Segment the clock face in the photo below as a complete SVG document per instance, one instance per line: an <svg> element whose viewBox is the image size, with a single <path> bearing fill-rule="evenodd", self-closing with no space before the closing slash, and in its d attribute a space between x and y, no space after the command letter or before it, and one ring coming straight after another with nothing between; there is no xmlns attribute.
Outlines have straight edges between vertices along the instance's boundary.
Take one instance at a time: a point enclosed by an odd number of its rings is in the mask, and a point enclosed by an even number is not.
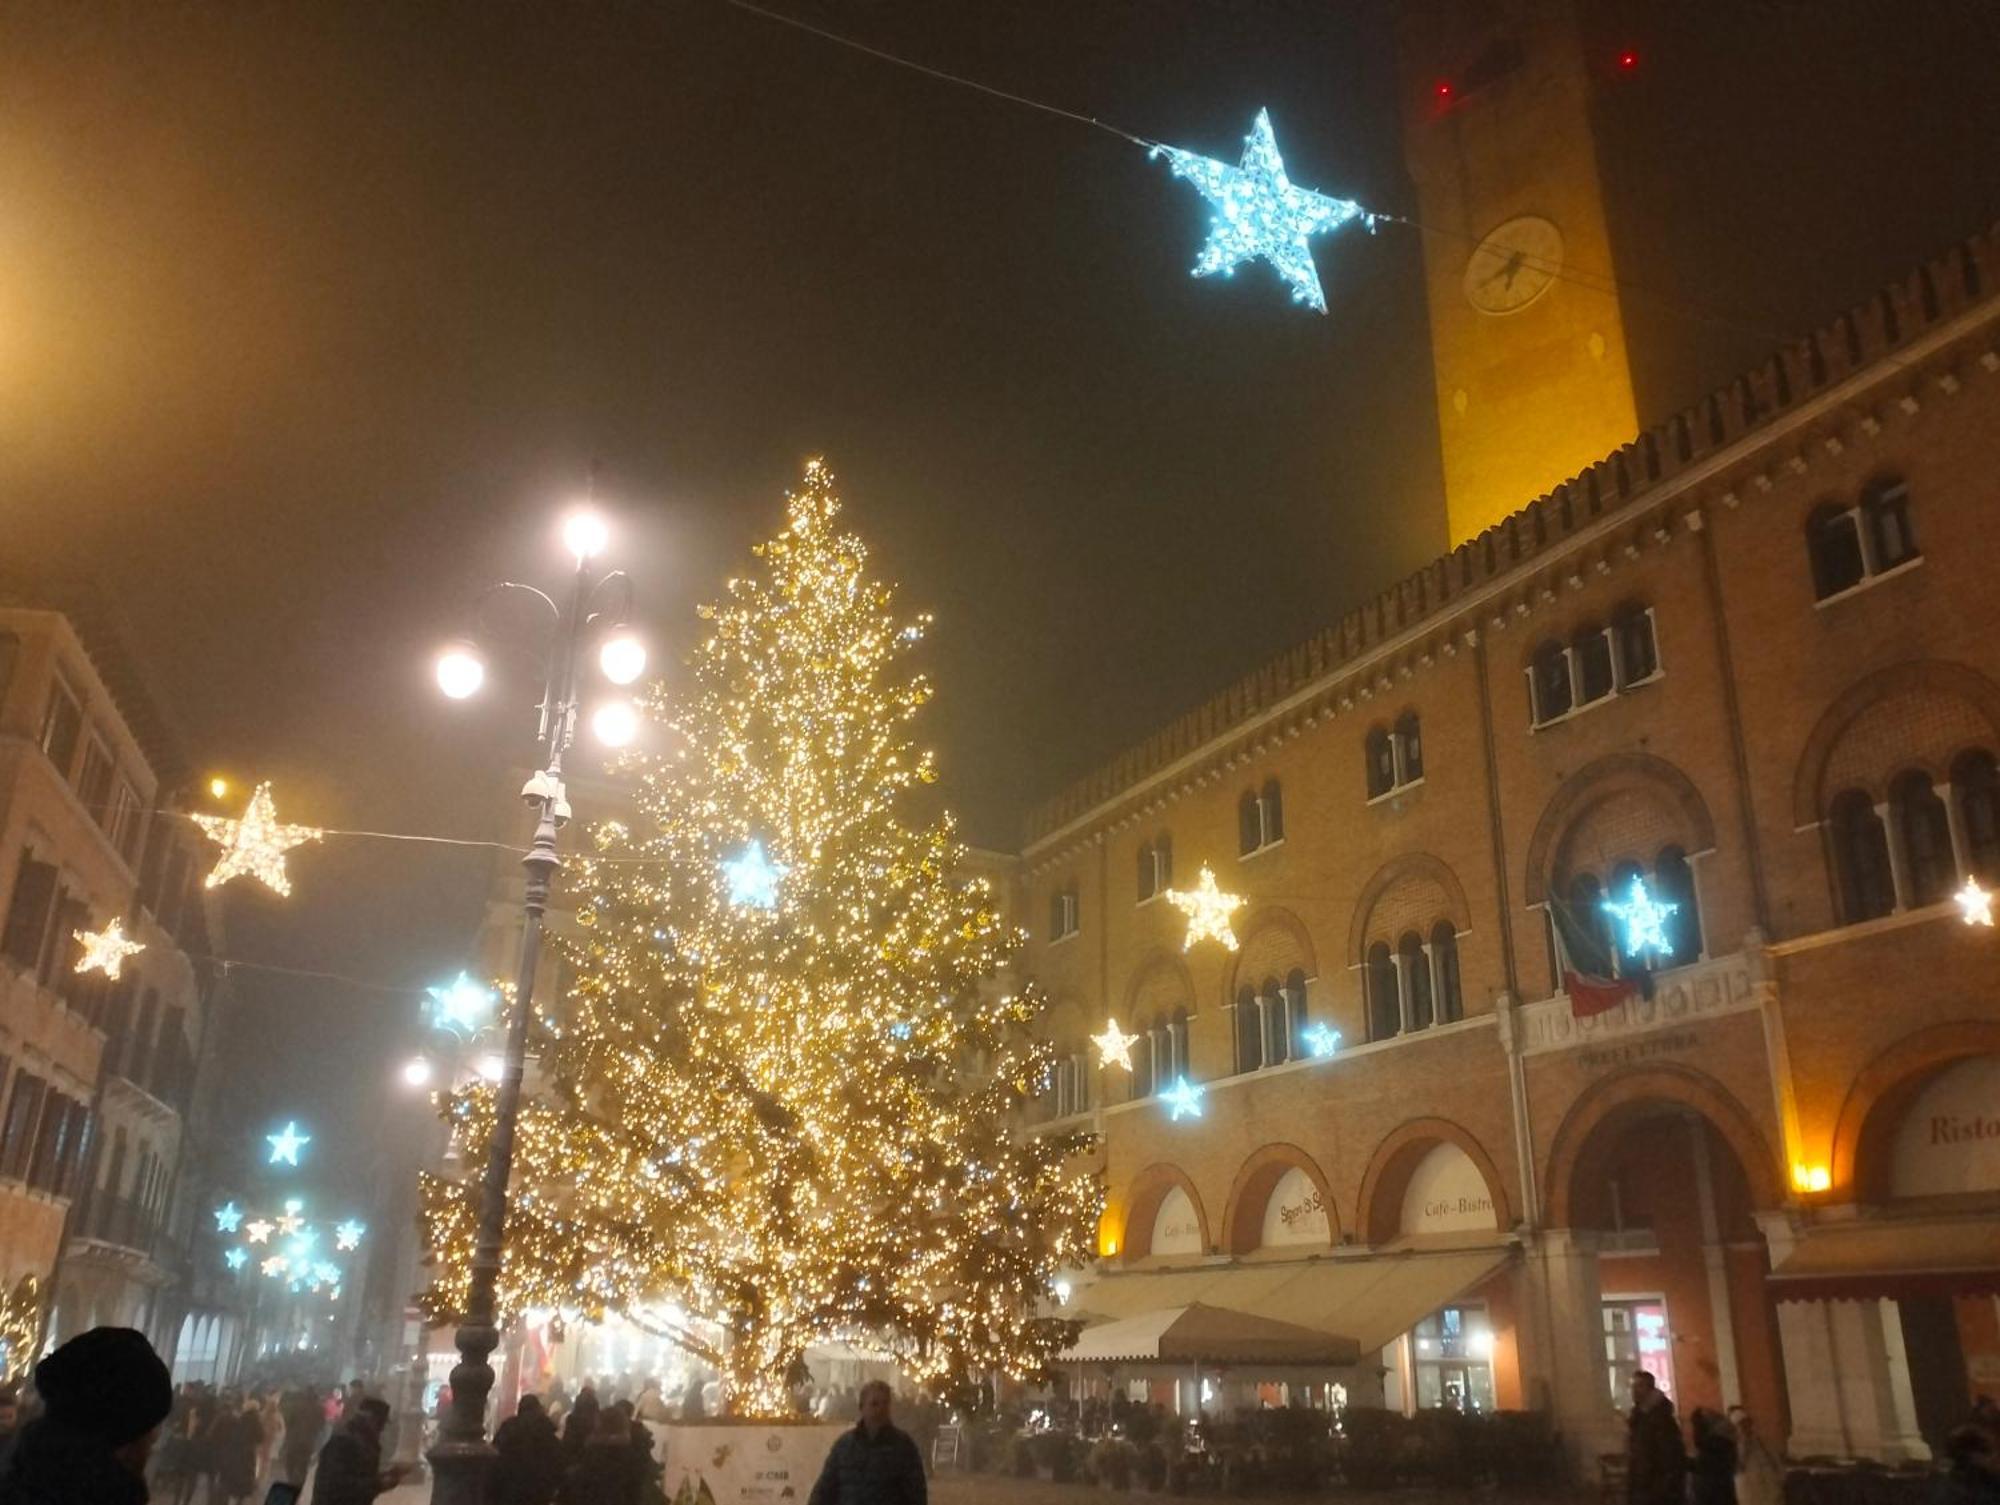
<svg viewBox="0 0 2000 1505"><path fill-rule="evenodd" d="M1472 252L1464 276L1464 293L1474 308L1489 314L1507 314L1526 308L1546 291L1561 270L1563 250L1562 234L1549 219L1525 215L1506 222L1491 231Z"/></svg>

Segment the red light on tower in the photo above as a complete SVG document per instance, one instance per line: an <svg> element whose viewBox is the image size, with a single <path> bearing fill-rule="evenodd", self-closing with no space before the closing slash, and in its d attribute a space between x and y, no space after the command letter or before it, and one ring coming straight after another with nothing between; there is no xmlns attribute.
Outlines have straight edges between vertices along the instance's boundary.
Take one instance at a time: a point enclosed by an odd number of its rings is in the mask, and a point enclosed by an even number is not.
<svg viewBox="0 0 2000 1505"><path fill-rule="evenodd" d="M1617 57L1617 65L1620 70L1626 72L1631 72L1636 70L1639 64L1639 57L1636 51L1628 48L1620 52Z"/></svg>
<svg viewBox="0 0 2000 1505"><path fill-rule="evenodd" d="M1454 94L1453 84L1448 80L1439 80L1434 87L1434 96L1441 104L1450 102Z"/></svg>

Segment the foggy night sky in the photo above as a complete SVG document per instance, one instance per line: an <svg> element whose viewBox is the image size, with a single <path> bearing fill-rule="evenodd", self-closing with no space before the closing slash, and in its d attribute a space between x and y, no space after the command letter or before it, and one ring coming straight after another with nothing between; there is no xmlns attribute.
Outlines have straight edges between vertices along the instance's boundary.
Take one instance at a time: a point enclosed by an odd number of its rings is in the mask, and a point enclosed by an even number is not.
<svg viewBox="0 0 2000 1505"><path fill-rule="evenodd" d="M135 629L132 646L201 770L275 779L281 816L327 826L473 837L522 835L510 773L530 757L529 677L470 711L433 694L427 658L490 579L554 577L553 517L600 459L603 497L661 662L778 510L806 455L827 454L877 565L937 620L927 664L941 688L926 726L971 839L1017 847L1025 809L1444 547L1419 246L1411 229L1345 230L1315 243L1332 317L1298 311L1266 268L1191 280L1207 212L1193 190L1114 137L909 73L708 0L116 4L0 1L0 565L97 581ZM2000 24L1990 0L1590 0L1592 58L1634 48L1641 67L1600 81L1595 108L1644 420L1661 417L2000 212ZM1269 106L1293 180L1397 214L1416 209L1401 159L1388 0L783 0L780 7L876 45L1232 161L1258 107ZM337 841L296 854L288 904L231 894L229 953L410 987L456 972L478 924L491 862L454 849ZM340 985L254 979L238 1097L247 1130L286 1113L314 1127L323 1168L359 1192L400 1114L388 1077L412 1039L414 1000Z"/></svg>

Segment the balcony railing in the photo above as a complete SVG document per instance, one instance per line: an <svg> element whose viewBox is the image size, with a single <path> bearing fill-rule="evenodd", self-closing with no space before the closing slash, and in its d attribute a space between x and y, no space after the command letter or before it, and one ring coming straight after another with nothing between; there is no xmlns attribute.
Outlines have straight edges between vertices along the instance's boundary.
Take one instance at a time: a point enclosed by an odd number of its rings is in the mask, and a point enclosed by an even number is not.
<svg viewBox="0 0 2000 1505"><path fill-rule="evenodd" d="M1747 952L1711 959L1656 974L1651 998L1633 996L1605 1013L1581 1018L1574 1017L1569 998L1564 994L1522 1006L1518 1013L1522 1054L1592 1047L1626 1037L1724 1015L1755 1010L1760 1004L1763 980L1760 951Z"/></svg>
<svg viewBox="0 0 2000 1505"><path fill-rule="evenodd" d="M83 1237L143 1254L150 1251L158 1231L158 1218L137 1199L126 1197L109 1197L101 1194L94 1198L81 1231Z"/></svg>

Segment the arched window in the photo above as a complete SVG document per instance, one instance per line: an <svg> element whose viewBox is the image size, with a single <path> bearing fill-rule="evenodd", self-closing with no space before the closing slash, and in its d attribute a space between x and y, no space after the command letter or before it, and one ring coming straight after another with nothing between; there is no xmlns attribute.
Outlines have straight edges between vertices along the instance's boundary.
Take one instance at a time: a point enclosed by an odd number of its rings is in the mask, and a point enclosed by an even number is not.
<svg viewBox="0 0 2000 1505"><path fill-rule="evenodd" d="M1263 1058L1266 1065L1284 1064L1290 1057L1289 1050L1290 1038L1286 1023L1287 1000L1276 977L1267 977L1260 988L1258 996L1261 1012Z"/></svg>
<svg viewBox="0 0 2000 1505"><path fill-rule="evenodd" d="M1309 1053L1306 1043L1306 1033L1309 1023L1306 977L1302 970L1294 969L1287 976L1283 987L1290 1059L1297 1060L1304 1059Z"/></svg>
<svg viewBox="0 0 2000 1505"><path fill-rule="evenodd" d="M1807 520L1806 533L1816 599L1822 600L1858 585L1866 572L1856 510L1827 503L1815 509Z"/></svg>
<svg viewBox="0 0 2000 1505"><path fill-rule="evenodd" d="M1649 607L1633 604L1622 608L1613 618L1612 631L1615 643L1618 687L1622 688L1648 679L1659 670L1659 662L1653 613Z"/></svg>
<svg viewBox="0 0 2000 1505"><path fill-rule="evenodd" d="M1186 1074L1191 1068L1191 1059L1189 1045L1189 1012L1184 1006L1174 1012L1168 1027L1168 1037L1174 1058L1176 1074Z"/></svg>
<svg viewBox="0 0 2000 1505"><path fill-rule="evenodd" d="M1454 1022L1463 1017L1460 973L1455 931L1450 920L1441 920L1432 928L1430 940L1432 968L1435 980L1435 1012L1439 1023Z"/></svg>
<svg viewBox="0 0 2000 1505"><path fill-rule="evenodd" d="M1163 893L1173 885L1173 858L1172 839L1170 834L1162 833L1154 839L1153 848L1155 891Z"/></svg>
<svg viewBox="0 0 2000 1505"><path fill-rule="evenodd" d="M1568 652L1560 641L1551 640L1539 645L1532 656L1530 672L1532 718L1536 724L1549 722L1569 712L1573 704Z"/></svg>
<svg viewBox="0 0 2000 1505"><path fill-rule="evenodd" d="M1946 809L1926 773L1911 769L1899 775L1891 784L1891 810L1903 851L1909 888L1908 903L1915 908L1943 901L1955 886L1955 868Z"/></svg>
<svg viewBox="0 0 2000 1505"><path fill-rule="evenodd" d="M1282 840L1284 836L1282 793L1279 783L1275 778L1267 781L1263 789L1260 803L1262 816L1264 844L1269 844Z"/></svg>
<svg viewBox="0 0 2000 1505"><path fill-rule="evenodd" d="M1389 729L1377 726L1368 733L1365 744L1367 797L1373 799L1389 793L1396 785L1395 751Z"/></svg>
<svg viewBox="0 0 2000 1505"><path fill-rule="evenodd" d="M1575 921L1592 935L1604 956L1609 959L1615 956L1611 916L1602 908L1605 896L1600 880L1592 873L1581 873L1574 876L1569 886L1569 900Z"/></svg>
<svg viewBox="0 0 2000 1505"><path fill-rule="evenodd" d="M1234 1009L1234 1029L1236 1045L1236 1068L1239 1073L1251 1072L1261 1069L1264 1062L1262 1014L1258 999L1253 989L1246 984L1239 991Z"/></svg>
<svg viewBox="0 0 2000 1505"><path fill-rule="evenodd" d="M1403 713L1396 723L1394 738L1394 749L1397 765L1397 784L1407 784L1422 779L1424 774L1420 719L1414 710Z"/></svg>
<svg viewBox="0 0 2000 1505"><path fill-rule="evenodd" d="M2000 878L2000 770L1992 753L1983 749L1973 749L1961 754L1953 763L1950 776L1954 797L1958 802L1962 832L1966 848L1965 858L1973 874L1992 882Z"/></svg>
<svg viewBox="0 0 2000 1505"><path fill-rule="evenodd" d="M1429 963L1421 938L1413 931L1402 936L1398 946L1398 963L1403 985L1408 997L1407 1023L1409 1030L1427 1029L1433 1021L1432 982Z"/></svg>
<svg viewBox="0 0 2000 1505"><path fill-rule="evenodd" d="M1401 1031L1401 1013L1395 966L1388 944L1379 941L1370 946L1366 954L1365 974L1370 1040L1383 1040L1396 1036Z"/></svg>
<svg viewBox="0 0 2000 1505"><path fill-rule="evenodd" d="M1909 521L1907 484L1895 478L1873 482L1863 493L1861 513L1873 547L1873 572L1889 570L1917 556L1918 550Z"/></svg>
<svg viewBox="0 0 2000 1505"><path fill-rule="evenodd" d="M1154 1059L1153 1040L1150 1032L1141 1025L1134 1025L1134 1032L1138 1037L1131 1046L1130 1053L1132 1064L1130 1087L1132 1099L1137 1100L1152 1096L1158 1085Z"/></svg>
<svg viewBox="0 0 2000 1505"><path fill-rule="evenodd" d="M1066 939L1076 934L1079 928L1080 912L1078 891L1075 884L1054 891L1050 896L1050 918L1049 941L1054 942Z"/></svg>
<svg viewBox="0 0 2000 1505"><path fill-rule="evenodd" d="M1155 895L1154 861L1153 849L1150 842L1142 842L1138 848L1136 861L1137 867L1136 898L1142 903Z"/></svg>
<svg viewBox="0 0 2000 1505"><path fill-rule="evenodd" d="M1829 819L1835 855L1843 922L1852 923L1886 915L1895 909L1895 896L1886 835L1872 801L1863 790L1849 790L1836 797L1830 808Z"/></svg>
<svg viewBox="0 0 2000 1505"><path fill-rule="evenodd" d="M1239 802L1239 852L1246 855L1259 849L1263 844L1263 826L1260 802L1254 791L1245 791Z"/></svg>
<svg viewBox="0 0 2000 1505"><path fill-rule="evenodd" d="M1572 641L1571 650L1573 660L1577 704L1588 704L1611 694L1615 688L1612 650L1609 635L1602 626L1592 623L1578 630Z"/></svg>
<svg viewBox="0 0 2000 1505"><path fill-rule="evenodd" d="M1657 860L1653 885L1654 896L1660 903L1675 906L1662 925L1672 946L1670 953L1659 958L1657 965L1664 967L1686 965L1699 959L1702 945L1702 932L1692 869L1682 848L1669 845L1661 851Z"/></svg>

